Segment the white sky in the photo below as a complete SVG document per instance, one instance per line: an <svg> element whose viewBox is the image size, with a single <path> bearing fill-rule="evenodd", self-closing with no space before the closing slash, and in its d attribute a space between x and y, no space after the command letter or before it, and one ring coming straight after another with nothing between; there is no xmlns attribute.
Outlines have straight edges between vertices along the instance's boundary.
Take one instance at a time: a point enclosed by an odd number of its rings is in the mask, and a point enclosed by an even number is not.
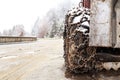
<svg viewBox="0 0 120 80"><path fill-rule="evenodd" d="M50 8L57 6L57 4L65 0L0 0L0 32L1 32L5 29L10 29L15 25L19 24L23 24L25 28L26 31L30 32L32 27L33 27L35 20L36 22L37 17L41 17L44 16L47 11L49 11Z"/></svg>
<svg viewBox="0 0 120 80"><path fill-rule="evenodd" d="M3 30L8 29L12 29L13 26L19 24L23 24L25 28L26 31L29 32L30 32L34 24L34 23L39 16L40 18L46 14L46 11L47 13L50 9L51 8L55 7L60 3L66 0L0 0L0 32L3 32ZM69 0L67 1L72 1L72 3L75 3L76 1L77 5L80 0Z"/></svg>

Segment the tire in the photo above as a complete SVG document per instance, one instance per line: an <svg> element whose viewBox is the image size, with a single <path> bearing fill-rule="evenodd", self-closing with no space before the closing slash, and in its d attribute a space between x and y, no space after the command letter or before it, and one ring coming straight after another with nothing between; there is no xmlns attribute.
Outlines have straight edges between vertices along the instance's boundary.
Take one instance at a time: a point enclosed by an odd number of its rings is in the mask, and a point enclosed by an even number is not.
<svg viewBox="0 0 120 80"><path fill-rule="evenodd" d="M85 8L74 8L74 9L68 12L65 19L65 23L64 36L64 56L66 68L71 71L77 73L83 73L93 70L95 67L95 59L96 49L93 47L89 47L89 30L90 26L88 25L90 23L89 16L90 18L90 10ZM78 21L76 20L79 19ZM85 23L89 23L87 24Z"/></svg>

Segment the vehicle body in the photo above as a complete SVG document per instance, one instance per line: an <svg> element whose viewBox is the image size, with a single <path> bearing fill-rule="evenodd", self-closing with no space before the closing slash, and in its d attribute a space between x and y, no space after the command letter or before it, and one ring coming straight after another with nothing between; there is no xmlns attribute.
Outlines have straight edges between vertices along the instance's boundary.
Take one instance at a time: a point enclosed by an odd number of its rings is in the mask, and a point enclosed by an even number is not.
<svg viewBox="0 0 120 80"><path fill-rule="evenodd" d="M65 53L64 56L67 69L76 73L82 73L94 70L101 70L105 69L108 70L112 69L117 70L120 68L120 0L83 0L79 5L79 7L75 8L67 13L65 22L64 41L64 49ZM80 6L80 5L82 2L83 6L84 7Z"/></svg>

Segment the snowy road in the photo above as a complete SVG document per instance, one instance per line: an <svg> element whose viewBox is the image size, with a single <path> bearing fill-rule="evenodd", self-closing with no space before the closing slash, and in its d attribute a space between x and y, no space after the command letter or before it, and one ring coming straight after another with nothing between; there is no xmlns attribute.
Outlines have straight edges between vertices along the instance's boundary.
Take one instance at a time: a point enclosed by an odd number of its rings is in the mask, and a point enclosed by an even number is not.
<svg viewBox="0 0 120 80"><path fill-rule="evenodd" d="M70 74L69 72L65 72L64 64L63 53L63 43L62 39L41 39L35 42L29 43L16 44L0 45L0 80L120 80L120 71L116 72L118 73L111 72L99 73L95 73L94 75L88 74L79 74L81 75Z"/></svg>
<svg viewBox="0 0 120 80"><path fill-rule="evenodd" d="M62 55L63 57L63 41L60 39L54 40L48 39L44 39L46 40L41 39L36 42L30 43L18 44L0 45L0 80L66 80L66 78L64 78L64 61Z"/></svg>

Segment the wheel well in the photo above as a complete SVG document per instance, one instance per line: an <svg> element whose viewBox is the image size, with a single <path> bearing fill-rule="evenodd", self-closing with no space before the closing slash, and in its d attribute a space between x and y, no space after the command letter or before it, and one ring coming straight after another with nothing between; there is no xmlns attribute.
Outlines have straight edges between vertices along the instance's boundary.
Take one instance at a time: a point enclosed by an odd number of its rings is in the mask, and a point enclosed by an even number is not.
<svg viewBox="0 0 120 80"><path fill-rule="evenodd" d="M114 55L120 55L120 48L116 48L106 47L97 47L96 49L96 53L106 53Z"/></svg>

